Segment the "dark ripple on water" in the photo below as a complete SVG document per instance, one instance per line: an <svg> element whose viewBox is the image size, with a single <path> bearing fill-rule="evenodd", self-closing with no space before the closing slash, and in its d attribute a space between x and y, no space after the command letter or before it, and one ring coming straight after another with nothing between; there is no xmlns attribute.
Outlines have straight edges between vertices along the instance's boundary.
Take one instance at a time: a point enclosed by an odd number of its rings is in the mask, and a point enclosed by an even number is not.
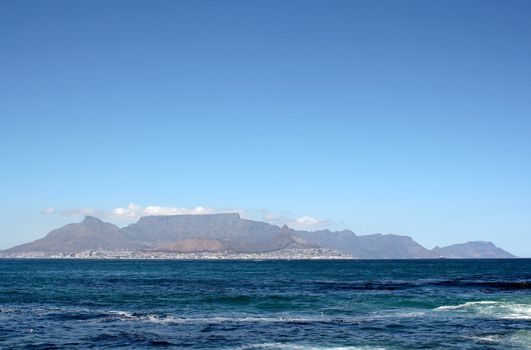
<svg viewBox="0 0 531 350"><path fill-rule="evenodd" d="M531 349L531 260L476 261L277 261L265 262L235 261L118 261L0 260L0 348L52 349L57 348L134 348L313 349Z"/></svg>

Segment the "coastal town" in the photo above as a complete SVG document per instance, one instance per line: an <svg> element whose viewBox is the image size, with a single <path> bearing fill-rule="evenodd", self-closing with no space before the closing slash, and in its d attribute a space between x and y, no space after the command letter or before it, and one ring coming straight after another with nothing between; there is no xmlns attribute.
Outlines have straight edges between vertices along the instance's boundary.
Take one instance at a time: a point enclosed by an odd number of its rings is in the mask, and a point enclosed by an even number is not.
<svg viewBox="0 0 531 350"><path fill-rule="evenodd" d="M117 250L113 251L107 250L90 250L74 253L49 253L37 251L31 252L21 252L9 254L4 254L0 253L0 258L24 258L69 259L139 259L143 260L156 259L181 260L323 260L356 259L353 256L336 251L337 250L322 248L308 248L306 249L285 249L276 251L247 253L226 251L181 252L159 251L137 251Z"/></svg>

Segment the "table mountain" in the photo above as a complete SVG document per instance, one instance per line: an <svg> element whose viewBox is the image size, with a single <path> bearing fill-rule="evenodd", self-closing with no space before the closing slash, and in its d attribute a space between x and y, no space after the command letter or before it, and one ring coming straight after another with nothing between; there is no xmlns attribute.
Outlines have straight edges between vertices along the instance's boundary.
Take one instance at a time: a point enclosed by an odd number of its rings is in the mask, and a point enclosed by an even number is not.
<svg viewBox="0 0 531 350"><path fill-rule="evenodd" d="M152 247L163 246L168 243L172 243L176 248L180 242L191 239L205 239L218 241L221 249L239 252L264 252L280 250L295 244L300 244L291 232L274 225L262 222L243 219L236 213L229 213L225 214L193 215L158 216L150 216L141 218L138 222L121 229L128 240L143 245ZM194 248L187 242L187 251Z"/></svg>

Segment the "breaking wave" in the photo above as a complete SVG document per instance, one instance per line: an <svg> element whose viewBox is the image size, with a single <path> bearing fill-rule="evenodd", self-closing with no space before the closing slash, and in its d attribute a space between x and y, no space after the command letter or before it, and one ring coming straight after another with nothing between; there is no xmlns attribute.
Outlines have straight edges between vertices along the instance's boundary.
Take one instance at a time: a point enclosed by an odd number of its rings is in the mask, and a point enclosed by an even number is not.
<svg viewBox="0 0 531 350"><path fill-rule="evenodd" d="M497 301L474 301L472 302L468 302L456 305L446 305L435 308L436 311L442 311L465 312L475 314L480 316L497 318L500 319L514 319L531 320L531 304Z"/></svg>
<svg viewBox="0 0 531 350"><path fill-rule="evenodd" d="M257 317L253 316L217 317L177 317L169 315L147 314L143 314L121 311L110 311L109 315L124 321L140 321L167 324L208 324L231 323L257 323L261 322L268 323L302 323L321 322L334 321L332 319L317 317L313 318L309 317Z"/></svg>
<svg viewBox="0 0 531 350"><path fill-rule="evenodd" d="M262 349L287 350L385 350L387 349L382 347L364 346L318 346L298 344L280 343L264 343L262 344L254 344L243 346L236 349L241 350L257 350Z"/></svg>

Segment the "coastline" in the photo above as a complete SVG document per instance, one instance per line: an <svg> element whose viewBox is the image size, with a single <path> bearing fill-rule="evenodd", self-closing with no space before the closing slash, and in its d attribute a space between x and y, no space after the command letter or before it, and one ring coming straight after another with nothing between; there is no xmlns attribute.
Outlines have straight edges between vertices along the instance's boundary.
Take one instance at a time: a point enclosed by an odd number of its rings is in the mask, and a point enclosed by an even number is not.
<svg viewBox="0 0 531 350"><path fill-rule="evenodd" d="M4 255L0 254L0 258L9 259L78 259L101 260L209 260L352 260L357 258L353 256L339 252L335 250L322 248L314 248L312 249L286 249L278 251L254 253L239 253L225 251L217 252L185 252L151 251L86 251L75 253L57 253L35 252L6 254Z"/></svg>

